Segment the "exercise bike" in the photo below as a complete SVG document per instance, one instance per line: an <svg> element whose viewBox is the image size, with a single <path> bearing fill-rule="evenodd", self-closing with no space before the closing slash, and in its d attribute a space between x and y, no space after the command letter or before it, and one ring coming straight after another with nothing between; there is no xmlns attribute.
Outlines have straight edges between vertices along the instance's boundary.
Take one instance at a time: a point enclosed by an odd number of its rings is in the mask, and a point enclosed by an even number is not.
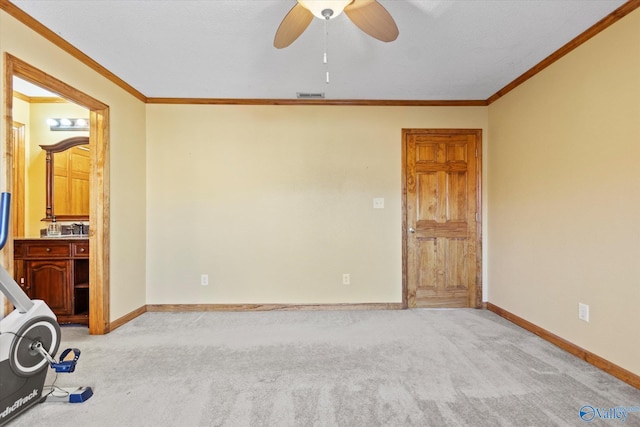
<svg viewBox="0 0 640 427"><path fill-rule="evenodd" d="M74 348L63 351L58 362L54 358L59 347L61 334L56 316L43 300L31 300L10 275L0 264L0 290L16 309L0 320L0 427L37 403L43 401L47 396L43 396L44 383L47 375L47 364L58 373L73 373L81 351ZM0 250L5 246L8 236L10 205L10 193L2 193L0 199ZM82 387L64 395L64 400L73 403L83 402L93 394L91 387ZM73 357L69 360L65 360L69 355Z"/></svg>

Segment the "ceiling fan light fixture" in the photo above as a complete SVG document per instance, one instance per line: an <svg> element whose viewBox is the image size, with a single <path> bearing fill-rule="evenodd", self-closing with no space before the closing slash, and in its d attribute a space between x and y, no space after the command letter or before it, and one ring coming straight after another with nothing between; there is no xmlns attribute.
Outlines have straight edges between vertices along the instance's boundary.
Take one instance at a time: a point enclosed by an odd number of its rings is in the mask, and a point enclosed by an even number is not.
<svg viewBox="0 0 640 427"><path fill-rule="evenodd" d="M383 42L390 42L397 39L399 32L396 24L393 18L385 8L376 0L297 0L296 4L289 11L280 24L274 38L274 47L280 49L291 45L308 27L315 17L323 20L325 25L325 55L328 29L328 21L338 16L344 11L350 21L366 34Z"/></svg>
<svg viewBox="0 0 640 427"><path fill-rule="evenodd" d="M350 4L353 0L298 0L298 3L311 12L315 16L321 19L332 19L341 14L346 6Z"/></svg>

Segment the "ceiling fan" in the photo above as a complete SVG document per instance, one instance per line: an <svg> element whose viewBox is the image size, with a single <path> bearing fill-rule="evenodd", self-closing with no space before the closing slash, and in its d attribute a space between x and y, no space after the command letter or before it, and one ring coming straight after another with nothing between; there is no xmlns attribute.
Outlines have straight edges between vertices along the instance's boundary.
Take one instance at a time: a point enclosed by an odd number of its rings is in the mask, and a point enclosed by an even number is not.
<svg viewBox="0 0 640 427"><path fill-rule="evenodd" d="M390 42L398 37L399 32L394 20L387 10L376 0L297 0L296 5L290 10L281 23L274 38L274 46L279 49L287 47L295 41L306 29L315 16L321 19L326 20L335 18L343 11L353 23L365 33L381 41Z"/></svg>

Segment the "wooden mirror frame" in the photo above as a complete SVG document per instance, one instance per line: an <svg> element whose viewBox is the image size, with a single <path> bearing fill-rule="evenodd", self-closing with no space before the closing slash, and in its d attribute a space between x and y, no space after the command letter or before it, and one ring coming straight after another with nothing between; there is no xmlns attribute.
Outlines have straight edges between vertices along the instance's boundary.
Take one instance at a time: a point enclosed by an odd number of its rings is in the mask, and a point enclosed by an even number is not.
<svg viewBox="0 0 640 427"><path fill-rule="evenodd" d="M53 196L54 188L54 165L53 154L61 152L73 147L81 145L85 145L89 146L89 137L84 136L68 138L57 143L49 145L39 145L46 153L46 215L43 221L51 221L54 217L59 220L89 221L89 215L80 215L56 214L54 208Z"/></svg>

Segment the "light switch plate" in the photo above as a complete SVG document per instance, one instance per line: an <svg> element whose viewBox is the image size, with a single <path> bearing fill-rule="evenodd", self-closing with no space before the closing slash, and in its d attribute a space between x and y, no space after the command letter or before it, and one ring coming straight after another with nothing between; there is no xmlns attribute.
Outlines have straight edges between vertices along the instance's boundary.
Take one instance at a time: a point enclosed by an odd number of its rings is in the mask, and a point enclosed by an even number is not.
<svg viewBox="0 0 640 427"><path fill-rule="evenodd" d="M582 303L578 303L578 318L586 322L589 322L589 305Z"/></svg>
<svg viewBox="0 0 640 427"><path fill-rule="evenodd" d="M373 201L373 208L376 209L384 209L384 198L374 198Z"/></svg>

